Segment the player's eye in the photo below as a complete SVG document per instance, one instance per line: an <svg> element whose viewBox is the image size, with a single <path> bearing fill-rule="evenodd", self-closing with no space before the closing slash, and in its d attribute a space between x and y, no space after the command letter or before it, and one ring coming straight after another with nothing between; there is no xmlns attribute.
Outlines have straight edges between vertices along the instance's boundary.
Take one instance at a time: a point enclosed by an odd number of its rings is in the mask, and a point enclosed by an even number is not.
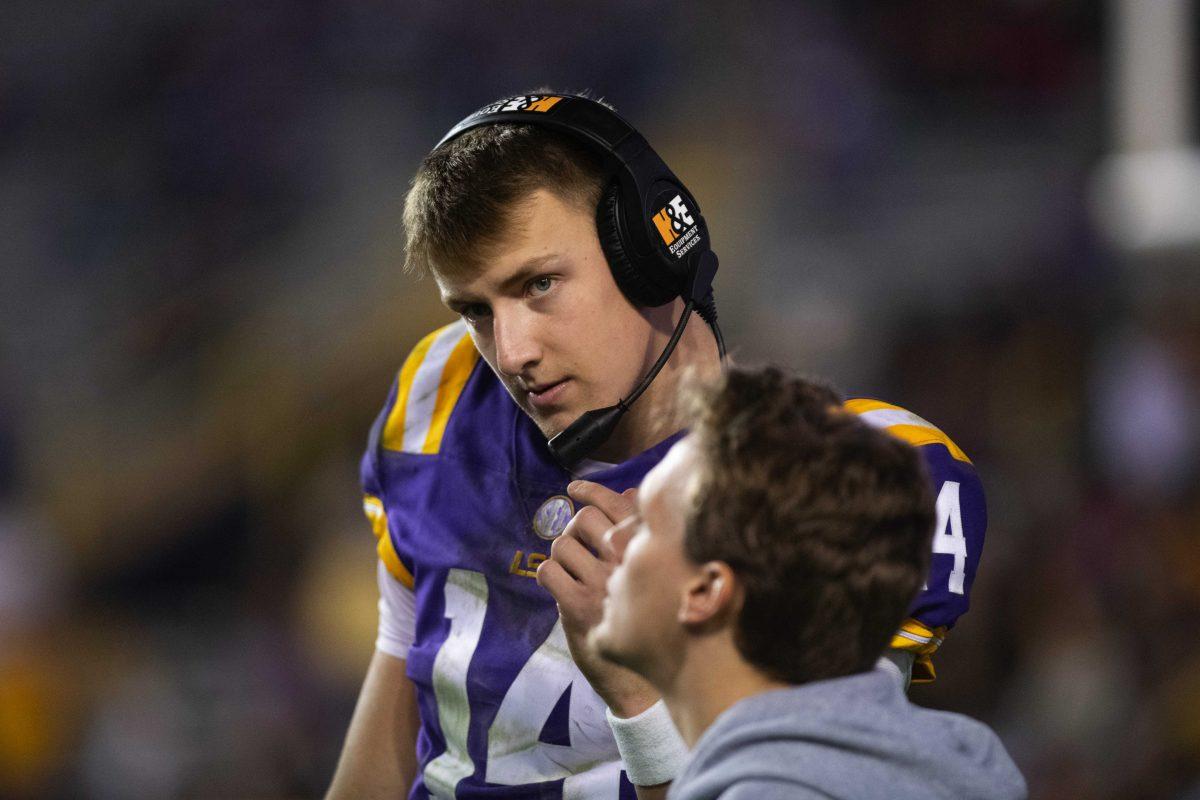
<svg viewBox="0 0 1200 800"><path fill-rule="evenodd" d="M463 304L459 310L460 315L468 322L474 324L487 317L490 313L490 309L486 304L478 303Z"/></svg>
<svg viewBox="0 0 1200 800"><path fill-rule="evenodd" d="M550 291L554 284L554 278L547 276L543 276L531 280L528 285L528 291L531 295L536 296L543 295Z"/></svg>

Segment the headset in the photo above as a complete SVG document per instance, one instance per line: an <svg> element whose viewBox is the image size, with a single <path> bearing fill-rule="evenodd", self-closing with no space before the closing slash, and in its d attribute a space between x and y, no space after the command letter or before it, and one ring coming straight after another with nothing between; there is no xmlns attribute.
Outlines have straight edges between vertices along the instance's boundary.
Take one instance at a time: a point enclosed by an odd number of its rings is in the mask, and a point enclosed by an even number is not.
<svg viewBox="0 0 1200 800"><path fill-rule="evenodd" d="M472 128L499 123L534 124L564 133L600 154L608 172L605 187L595 216L600 243L619 289L635 306L660 306L681 297L686 301L683 314L662 354L633 391L615 405L587 412L547 442L552 456L568 470L607 440L620 420L661 371L680 340L693 309L706 321L715 336L722 360L725 356L725 345L717 320L712 284L719 262L711 247L707 227L695 198L633 126L606 105L584 96L568 94L518 95L487 105L460 121L437 143L434 151Z"/></svg>

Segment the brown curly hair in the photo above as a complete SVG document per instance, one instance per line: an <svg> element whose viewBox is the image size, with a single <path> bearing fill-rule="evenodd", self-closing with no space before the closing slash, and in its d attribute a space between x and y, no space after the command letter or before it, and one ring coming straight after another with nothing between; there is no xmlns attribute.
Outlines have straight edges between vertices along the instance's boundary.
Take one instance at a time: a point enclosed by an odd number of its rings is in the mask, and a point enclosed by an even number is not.
<svg viewBox="0 0 1200 800"><path fill-rule="evenodd" d="M686 527L684 549L693 562L723 561L730 566L744 590L735 641L743 657L770 676L791 683L801 683L868 670L880 656L904 616L927 572L935 517L933 494L918 451L844 410L838 393L823 384L791 377L776 368L730 368L716 384L692 387L688 396L703 469Z"/></svg>

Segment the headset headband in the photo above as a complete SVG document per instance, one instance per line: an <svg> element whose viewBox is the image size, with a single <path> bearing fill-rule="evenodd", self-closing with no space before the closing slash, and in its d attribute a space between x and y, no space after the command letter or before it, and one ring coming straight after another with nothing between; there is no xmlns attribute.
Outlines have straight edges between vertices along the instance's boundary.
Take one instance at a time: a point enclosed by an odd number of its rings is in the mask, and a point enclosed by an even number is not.
<svg viewBox="0 0 1200 800"><path fill-rule="evenodd" d="M598 151L615 175L619 187L610 213L598 214L598 229L620 286L639 305L660 305L678 296L707 295L716 266L715 255L703 258L710 250L707 228L694 197L636 129L613 110L594 100L578 95L556 94L552 95L521 95L488 104L457 123L438 143L434 150L473 128L498 123L534 124L564 133ZM628 259L629 268L611 262Z"/></svg>
<svg viewBox="0 0 1200 800"><path fill-rule="evenodd" d="M492 103L474 112L455 125L438 143L436 149L468 129L497 122L532 123L558 129L590 140L596 145L618 157L618 149L623 141L632 137L643 147L647 146L645 141L635 129L615 111L594 100L574 95L523 95Z"/></svg>

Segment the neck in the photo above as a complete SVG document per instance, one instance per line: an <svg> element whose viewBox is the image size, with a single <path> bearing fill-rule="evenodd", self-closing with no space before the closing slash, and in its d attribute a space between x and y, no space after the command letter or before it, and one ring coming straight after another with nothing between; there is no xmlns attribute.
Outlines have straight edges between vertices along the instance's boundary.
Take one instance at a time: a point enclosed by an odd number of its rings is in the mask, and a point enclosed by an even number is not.
<svg viewBox="0 0 1200 800"><path fill-rule="evenodd" d="M694 312L675 350L659 374L621 420L613 434L593 455L594 459L616 463L633 457L682 429L686 423L678 414L676 401L680 381L690 373L704 380L719 373L721 364L717 346L712 331ZM683 310L684 300L678 299L662 308L648 309L647 313L654 327L654 334L647 346L646 372L664 349Z"/></svg>
<svg viewBox="0 0 1200 800"><path fill-rule="evenodd" d="M689 748L693 748L701 736L720 714L740 701L763 692L790 686L786 683L769 677L744 661L731 641L724 637L718 637L714 640L697 645L693 643L676 673L660 686L665 702L676 726Z"/></svg>

